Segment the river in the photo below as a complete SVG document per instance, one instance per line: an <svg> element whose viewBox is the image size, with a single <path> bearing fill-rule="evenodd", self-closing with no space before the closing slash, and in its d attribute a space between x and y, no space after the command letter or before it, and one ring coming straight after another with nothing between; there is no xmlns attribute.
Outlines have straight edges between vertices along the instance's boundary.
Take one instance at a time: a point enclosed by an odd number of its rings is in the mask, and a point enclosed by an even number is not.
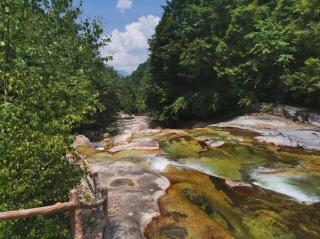
<svg viewBox="0 0 320 239"><path fill-rule="evenodd" d="M109 189L110 238L133 238L182 239L186 238L195 239L236 238L242 239L303 238L320 238L320 152L319 129L312 126L293 122L279 117L262 115L238 119L229 122L182 129L149 129L148 118L143 116L127 117L120 118L117 123L118 130L100 142L103 148L79 147L78 151L87 157L92 169L100 173L100 183Z"/></svg>

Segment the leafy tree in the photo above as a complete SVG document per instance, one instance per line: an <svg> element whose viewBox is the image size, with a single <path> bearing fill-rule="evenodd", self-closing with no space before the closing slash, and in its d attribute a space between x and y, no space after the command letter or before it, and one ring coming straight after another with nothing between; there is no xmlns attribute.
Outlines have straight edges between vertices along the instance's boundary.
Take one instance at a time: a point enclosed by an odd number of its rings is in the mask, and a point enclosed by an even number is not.
<svg viewBox="0 0 320 239"><path fill-rule="evenodd" d="M98 22L78 21L81 9L73 6L72 0L47 1L43 0L5 0L0 2L0 77L1 81L0 96L0 211L4 211L44 206L69 200L69 190L73 188L80 183L83 172L78 166L70 164L65 156L73 139L70 135L80 125L107 120L113 117L118 108L119 90L112 91L114 79L104 62L109 59L100 57L99 50L108 40L102 41L100 36L103 31ZM0 224L0 238L8 239L65 238L70 238L68 214L61 214L45 217L39 217Z"/></svg>
<svg viewBox="0 0 320 239"><path fill-rule="evenodd" d="M171 0L164 8L164 14L150 43L150 79L145 82L149 85L144 88L145 104L155 117L166 123L174 123L181 119L198 118L202 119L232 112L239 112L261 102L289 103L296 102L305 106L318 107L317 103L319 91L317 87L317 60L320 56L319 49L319 17L320 5L319 1L309 0L304 1L290 0L255 1L251 0L231 1L209 0Z"/></svg>
<svg viewBox="0 0 320 239"><path fill-rule="evenodd" d="M149 78L150 76L149 71L150 67L150 63L148 59L147 61L139 65L137 69L128 77L126 78L124 82L125 86L127 89L127 101L123 103L128 107L125 108L124 106L124 108L127 112L136 114L139 113L146 113L145 98L145 94L146 90L144 88L146 84L146 82Z"/></svg>
<svg viewBox="0 0 320 239"><path fill-rule="evenodd" d="M305 65L298 70L294 73L290 75L286 75L282 76L282 79L294 99L302 99L305 104L320 109L320 58L310 58L305 61Z"/></svg>
<svg viewBox="0 0 320 239"><path fill-rule="evenodd" d="M125 107L123 104L124 99L122 98L127 96L126 92L125 94L126 89L123 85L123 81L118 75L116 71L112 68L107 66L102 62L97 65L96 71L91 73L91 76L95 76L91 79L93 89L97 92L98 101L100 104L97 110L97 112L89 117L87 122L81 125L81 128L89 129L93 129L100 130L104 128L109 124L114 121L118 112L124 109Z"/></svg>
<svg viewBox="0 0 320 239"><path fill-rule="evenodd" d="M214 1L176 1L169 2L165 8L165 12L161 21L156 30L156 34L152 39L150 43L151 54L150 63L151 81L153 86L149 87L151 91L147 93L146 103L157 118L164 122L172 122L180 119L197 118L208 118L216 114L225 108L224 97L230 88L230 83L227 79L218 77L215 68L215 50L219 43L219 38L226 29L226 25L224 21L218 21L219 17L227 13L228 0L224 6L217 1L217 4L213 4ZM232 103L233 99L229 99L228 103ZM228 19L228 14L226 14L224 19Z"/></svg>

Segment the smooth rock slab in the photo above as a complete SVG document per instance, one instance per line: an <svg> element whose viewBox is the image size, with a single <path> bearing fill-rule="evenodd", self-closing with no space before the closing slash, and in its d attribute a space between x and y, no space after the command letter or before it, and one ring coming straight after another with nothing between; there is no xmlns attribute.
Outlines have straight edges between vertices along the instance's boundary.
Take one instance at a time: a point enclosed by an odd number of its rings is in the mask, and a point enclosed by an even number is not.
<svg viewBox="0 0 320 239"><path fill-rule="evenodd" d="M134 133L128 132L115 136L112 140L113 140L113 145L117 145L121 144L126 143L132 138L133 134Z"/></svg>
<svg viewBox="0 0 320 239"><path fill-rule="evenodd" d="M108 188L109 194L109 206L108 204L109 218L110 222L106 239L144 239L143 232L145 228L154 217L159 216L159 210L157 202L160 197L164 195L166 190L170 185L168 179L155 173L151 173L130 162L122 161L111 163L107 163L95 164L91 166L92 170L99 173L99 181L102 188Z"/></svg>
<svg viewBox="0 0 320 239"><path fill-rule="evenodd" d="M252 131L261 134L255 138L261 141L271 143L281 146L294 147L298 147L310 150L320 151L320 132L318 128L311 125L298 123L292 121L284 118L266 114L259 114L257 115L248 115L240 117L228 122L218 123L220 124L210 125L213 127L230 127L243 129Z"/></svg>
<svg viewBox="0 0 320 239"><path fill-rule="evenodd" d="M160 149L159 144L158 142L151 139L138 139L130 143L121 145L114 147L110 149L109 150L110 153L116 153L125 150L158 150Z"/></svg>
<svg viewBox="0 0 320 239"><path fill-rule="evenodd" d="M293 147L299 147L307 149L312 150L320 151L320 132L306 130L302 131L293 130L291 131L281 131L276 133L264 135L256 137L258 140L275 144L275 145Z"/></svg>
<svg viewBox="0 0 320 239"><path fill-rule="evenodd" d="M114 137L112 137L113 143L114 146L118 145L128 143L130 140L134 135L134 134L145 130L149 130L149 122L148 117L142 116L136 116L134 117L121 117L121 118L118 123L117 128L117 129L119 133Z"/></svg>
<svg viewBox="0 0 320 239"><path fill-rule="evenodd" d="M313 112L308 109L288 106L279 105L275 107L274 107L272 112L274 115L281 116L288 118L304 123L309 123L314 125L318 127L320 127L320 114L315 112Z"/></svg>

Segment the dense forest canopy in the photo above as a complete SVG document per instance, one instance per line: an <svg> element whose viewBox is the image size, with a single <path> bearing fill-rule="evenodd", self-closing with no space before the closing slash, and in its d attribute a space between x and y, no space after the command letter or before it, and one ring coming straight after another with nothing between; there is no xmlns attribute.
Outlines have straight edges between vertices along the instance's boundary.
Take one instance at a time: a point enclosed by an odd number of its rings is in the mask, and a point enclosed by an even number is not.
<svg viewBox="0 0 320 239"><path fill-rule="evenodd" d="M84 172L78 166L70 164L65 156L72 142L72 132L82 125L103 125L112 120L121 107L120 95L124 86L114 70L105 66L105 61L109 59L101 57L99 52L101 47L109 41L101 38L102 28L98 22L80 21L81 9L72 7L72 0L45 1L39 0L5 0L0 2L0 77L1 81L0 94L0 211L4 211L45 206L69 200L69 190L78 185ZM8 239L13 238L29 239L36 238L69 238L69 222L66 215L61 214L47 217L38 217L16 222L0 223L0 238Z"/></svg>
<svg viewBox="0 0 320 239"><path fill-rule="evenodd" d="M147 59L147 61L139 65L137 69L128 77L125 79L125 83L129 92L128 93L128 103L124 108L126 112L137 114L146 113L147 109L145 103L145 99L144 95L146 91L145 87L147 81L150 76L149 72L150 64L150 63Z"/></svg>
<svg viewBox="0 0 320 239"><path fill-rule="evenodd" d="M232 111L237 112L252 107L261 102L294 104L316 108L320 107L320 9L320 2L316 0L281 0L263 1L241 0L237 1L203 0L173 0L167 2L161 22L156 29L156 33L150 41L150 62L149 77L143 81L143 90L140 96L144 101L147 111L151 111L155 117L166 123L175 122L179 120L196 118L205 119Z"/></svg>

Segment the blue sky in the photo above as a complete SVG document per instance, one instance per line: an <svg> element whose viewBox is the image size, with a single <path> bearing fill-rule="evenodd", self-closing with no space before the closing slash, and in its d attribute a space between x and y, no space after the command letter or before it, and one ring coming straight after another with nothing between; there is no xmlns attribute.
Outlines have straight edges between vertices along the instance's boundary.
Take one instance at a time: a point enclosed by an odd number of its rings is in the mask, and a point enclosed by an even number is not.
<svg viewBox="0 0 320 239"><path fill-rule="evenodd" d="M93 19L100 18L103 24L105 30L104 35L111 37L112 43L105 48L101 49L101 55L112 55L114 59L113 61L108 63L121 73L130 74L138 65L146 60L148 56L148 45L147 41L154 33L154 29L160 20L163 11L161 6L165 5L166 0L83 0L83 17Z"/></svg>

